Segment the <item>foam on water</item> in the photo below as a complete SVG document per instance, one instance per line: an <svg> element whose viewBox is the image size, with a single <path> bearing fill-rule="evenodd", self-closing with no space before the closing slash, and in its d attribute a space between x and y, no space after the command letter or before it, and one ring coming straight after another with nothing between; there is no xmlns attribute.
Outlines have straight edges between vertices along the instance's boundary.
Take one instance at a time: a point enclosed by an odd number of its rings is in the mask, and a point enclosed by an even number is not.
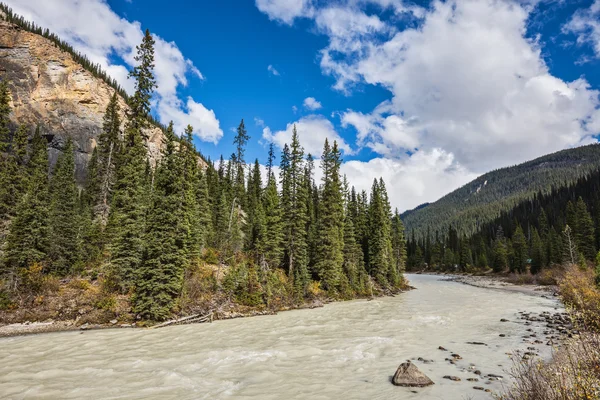
<svg viewBox="0 0 600 400"><path fill-rule="evenodd" d="M346 399L491 399L491 395L472 389L475 385L497 390L501 389L502 381L467 382L466 378L476 376L468 370L471 362L485 374L494 373L507 377L511 362L505 353L525 346L521 338L529 327L516 320L517 311L555 311L556 300L497 290L487 290L440 280L436 277L415 275L408 278L417 289L395 297L330 304L323 308L285 312L277 315L151 330L115 330L60 333L0 339L0 398L21 399L55 398L68 399L130 399ZM416 391L391 385L390 380L398 365L406 359L410 359L437 384ZM451 354L437 349L441 345L464 357L453 366L444 360ZM550 353L549 346L537 345L540 355L547 357ZM444 375L460 376L464 381L454 382L443 379ZM468 345L468 341L485 342L487 346ZM419 357L434 361L428 364L415 361ZM510 319L509 323L500 322L501 318Z"/></svg>

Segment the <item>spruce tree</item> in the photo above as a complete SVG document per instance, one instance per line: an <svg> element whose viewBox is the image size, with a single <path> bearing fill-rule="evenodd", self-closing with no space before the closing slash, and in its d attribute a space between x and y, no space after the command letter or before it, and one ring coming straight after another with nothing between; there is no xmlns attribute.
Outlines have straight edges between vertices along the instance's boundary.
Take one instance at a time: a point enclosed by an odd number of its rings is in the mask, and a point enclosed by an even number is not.
<svg viewBox="0 0 600 400"><path fill-rule="evenodd" d="M539 273L545 265L545 254L544 249L541 238L536 228L533 229L531 244L531 273L534 274Z"/></svg>
<svg viewBox="0 0 600 400"><path fill-rule="evenodd" d="M400 276L405 272L407 256L406 248L405 229L398 210L396 207L392 221L392 226L391 224L392 234L393 266ZM439 259L439 246L436 250L432 250L432 258L434 258L434 252L437 256L435 257Z"/></svg>
<svg viewBox="0 0 600 400"><path fill-rule="evenodd" d="M582 197L579 197L576 204L576 216L577 226L575 232L575 238L578 249L587 260L593 260L596 254L595 239L595 232L594 223L586 205Z"/></svg>
<svg viewBox="0 0 600 400"><path fill-rule="evenodd" d="M206 232L206 221L205 210L198 201L207 201L205 187L200 187L203 183L200 176L201 172L198 163L197 153L193 143L193 127L189 124L184 131L184 140L180 142L179 152L183 165L183 187L184 198L182 205L182 212L186 220L187 228L189 232L187 236L188 240L186 244L191 259L199 259L204 245L204 239ZM171 133L174 128L170 127Z"/></svg>
<svg viewBox="0 0 600 400"><path fill-rule="evenodd" d="M307 218L306 211L306 204L307 194L305 188L302 184L304 167L304 151L300 144L296 128L294 125L291 146L284 146L281 161L282 187L282 206L284 221L284 245L286 253L286 263L289 276L293 282L296 295L302 297L309 279L308 272L307 242L306 225Z"/></svg>
<svg viewBox="0 0 600 400"><path fill-rule="evenodd" d="M80 258L78 234L79 234L78 201L78 190L76 185L74 173L75 169L74 148L72 141L68 138L62 153L58 158L50 183L50 208L49 231L50 236L49 257L51 271L59 275L65 275L71 272L73 266Z"/></svg>
<svg viewBox="0 0 600 400"><path fill-rule="evenodd" d="M528 272L528 266L527 262L529 254L528 253L528 248L526 239L522 229L520 225L518 225L512 238L512 248L514 256L511 268L512 271L522 273Z"/></svg>
<svg viewBox="0 0 600 400"><path fill-rule="evenodd" d="M173 128L171 123L166 132L166 148L156 171L154 187L152 193L152 199L148 215L147 230L144 237L145 247L142 260L136 275L136 281L134 301L134 309L142 318L153 320L164 320L169 316L173 308L176 297L180 294L182 288L184 271L188 262L189 222L185 214L185 207L186 195L184 155L175 149Z"/></svg>
<svg viewBox="0 0 600 400"><path fill-rule="evenodd" d="M506 240L501 226L497 231L493 246L493 268L494 272L499 273L506 271L508 265L507 254L507 249Z"/></svg>
<svg viewBox="0 0 600 400"><path fill-rule="evenodd" d="M389 217L386 210L385 197L378 181L374 179L369 207L369 226L368 243L369 259L368 270L371 276L373 276L380 285L384 286L388 286L388 276L390 275L391 261L391 252L389 251L391 247L390 232L387 228L389 225Z"/></svg>
<svg viewBox="0 0 600 400"><path fill-rule="evenodd" d="M320 239L317 243L315 268L322 283L327 290L336 291L339 284L342 272L344 243L343 238L343 197L339 171L341 160L336 141L331 148L326 138L322 156L321 167L323 176L322 195L319 211L319 223L318 230Z"/></svg>
<svg viewBox="0 0 600 400"><path fill-rule="evenodd" d="M50 238L48 224L49 215L48 174L48 163L47 144L45 139L41 137L38 129L33 137L31 155L27 166L28 182L26 191L17 207L15 216L11 224L6 246L5 261L9 276L13 279L20 268L28 268L34 263L45 261L48 250Z"/></svg>
<svg viewBox="0 0 600 400"><path fill-rule="evenodd" d="M137 54L134 59L139 63L129 74L135 79L135 93L129 100L128 120L125 129L125 138L116 159L114 192L109 217L109 229L111 240L109 247L110 256L109 265L109 279L124 292L133 287L136 276L136 272L142 258L144 228L148 196L146 175L147 156L142 139L142 129L148 125L147 119L150 111L150 100L156 84L153 74L154 60L154 40L147 30L143 40L137 48Z"/></svg>
<svg viewBox="0 0 600 400"><path fill-rule="evenodd" d="M250 137L245 128L244 120L242 119L237 129L237 133L234 139L234 144L236 148L234 169L235 167L235 196L239 205L243 208L246 206L245 201L245 176L244 171L246 166L244 157L245 153L245 148Z"/></svg>
<svg viewBox="0 0 600 400"><path fill-rule="evenodd" d="M120 147L121 128L120 111L117 94L114 93L108 105L104 116L102 133L100 134L98 144L92 157L97 157L91 161L92 168L88 169L92 175L88 182L87 190L91 199L94 216L98 218L101 226L106 225L110 209L110 195L114 184L115 164L116 154Z"/></svg>
<svg viewBox="0 0 600 400"><path fill-rule="evenodd" d="M272 172L269 176L262 203L264 208L265 228L265 233L260 244L264 257L264 261L272 268L279 267L283 256L283 246L282 216L275 178Z"/></svg>

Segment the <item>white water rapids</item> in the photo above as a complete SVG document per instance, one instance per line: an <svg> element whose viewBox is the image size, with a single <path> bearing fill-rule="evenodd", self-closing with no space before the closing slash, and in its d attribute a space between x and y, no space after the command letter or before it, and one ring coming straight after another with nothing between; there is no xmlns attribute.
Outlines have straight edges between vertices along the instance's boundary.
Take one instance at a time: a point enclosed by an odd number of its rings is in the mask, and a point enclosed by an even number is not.
<svg viewBox="0 0 600 400"><path fill-rule="evenodd" d="M275 315L172 327L154 330L115 329L96 331L55 333L0 339L0 398L13 399L384 399L492 399L491 394L472 389L478 385L496 391L509 382L507 372L513 363L505 353L532 345L522 341L528 327L539 333L544 329L540 326L526 326L515 314L520 311L553 312L559 306L556 300L501 290L484 289L442 280L436 276L407 275L415 290L393 297L334 303L318 309L283 312ZM434 360L429 364L412 361L436 383L430 387L413 389L392 386L390 379L401 362L418 357ZM468 370L471 363L485 375L491 373L505 376L503 381L489 381L481 376L479 382L468 382L465 378L480 378ZM453 366L444 360L451 354L437 349L439 345L464 357ZM550 354L550 346L537 344L540 354L546 357ZM444 374L459 376L461 383L443 379ZM470 342L485 342L487 346L466 344ZM503 317L510 322L499 322Z"/></svg>

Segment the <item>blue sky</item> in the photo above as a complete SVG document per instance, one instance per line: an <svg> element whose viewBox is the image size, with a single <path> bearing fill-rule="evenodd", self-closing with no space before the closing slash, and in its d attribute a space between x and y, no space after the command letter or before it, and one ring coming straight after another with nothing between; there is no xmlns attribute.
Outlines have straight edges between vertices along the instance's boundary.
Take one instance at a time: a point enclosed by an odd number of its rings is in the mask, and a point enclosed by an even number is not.
<svg viewBox="0 0 600 400"><path fill-rule="evenodd" d="M16 11L59 34L106 69L131 91L131 83L125 77L142 30L148 28L157 38L157 76L160 87L155 98L154 114L165 123L172 118L179 129L189 123L195 126L197 148L213 159L233 153L233 130L243 117L251 137L246 160L265 162L267 143L272 140L279 148L289 139L292 123L297 124L304 147L317 155L325 137L339 140L344 151L343 171L359 189L368 189L374 177L384 176L394 206L402 210L436 199L488 170L522 162L561 149L595 142L600 128L600 0L457 0L435 1L373 0L235 0L204 1L112 0L7 0Z"/></svg>

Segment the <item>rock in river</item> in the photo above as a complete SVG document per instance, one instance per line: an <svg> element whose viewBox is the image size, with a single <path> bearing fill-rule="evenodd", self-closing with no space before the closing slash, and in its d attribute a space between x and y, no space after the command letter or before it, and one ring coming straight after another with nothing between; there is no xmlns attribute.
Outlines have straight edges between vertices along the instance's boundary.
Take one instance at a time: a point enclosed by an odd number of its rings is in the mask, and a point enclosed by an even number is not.
<svg viewBox="0 0 600 400"><path fill-rule="evenodd" d="M423 387L435 384L434 382L424 374L413 364L408 360L399 366L392 380L392 383L397 386L410 387Z"/></svg>

